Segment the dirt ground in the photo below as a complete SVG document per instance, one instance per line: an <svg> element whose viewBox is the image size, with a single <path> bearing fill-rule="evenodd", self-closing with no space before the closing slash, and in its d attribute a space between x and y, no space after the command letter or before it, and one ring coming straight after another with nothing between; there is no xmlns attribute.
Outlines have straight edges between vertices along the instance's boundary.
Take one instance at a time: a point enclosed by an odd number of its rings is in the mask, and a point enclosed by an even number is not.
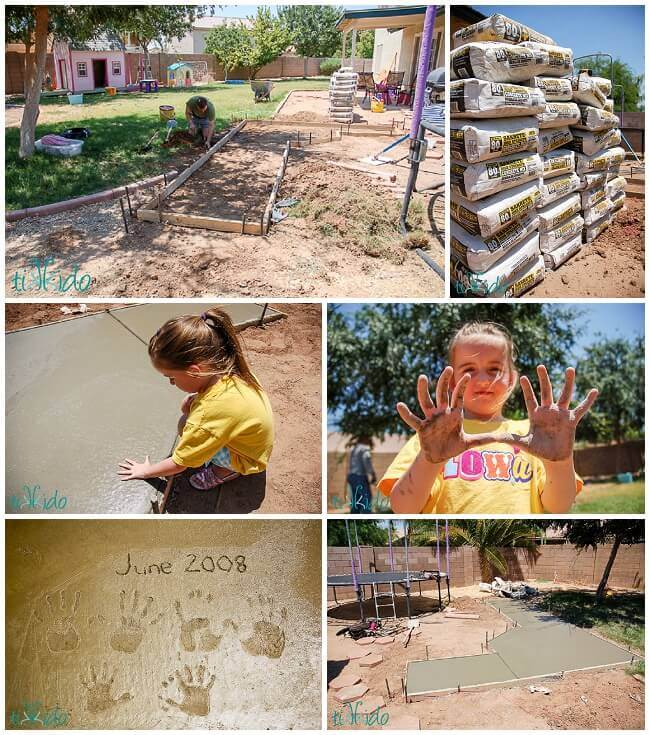
<svg viewBox="0 0 650 735"><path fill-rule="evenodd" d="M554 271L547 271L544 281L525 294L531 297L600 297L604 298L629 297L643 298L645 291L645 231L644 198L628 197L624 209L617 214L612 224L593 243L584 246L575 256Z"/></svg>
<svg viewBox="0 0 650 735"><path fill-rule="evenodd" d="M288 318L270 323L261 328L251 327L241 332L241 338L253 370L271 399L276 424L276 439L266 479L266 488L259 512L321 513L321 305L314 304L282 303L270 305L287 314ZM7 304L5 330L15 329L68 318L60 313L60 304ZM99 310L115 306L112 304L88 304L90 310Z"/></svg>
<svg viewBox="0 0 650 735"><path fill-rule="evenodd" d="M39 289L33 259L54 258L50 270L66 276L76 264L80 276L87 274L93 283L83 296L120 297L230 297L234 296L393 297L443 297L444 281L416 254L415 247L422 247L441 268L444 262L443 140L432 138L427 159L422 163L407 222L423 227L414 240L396 234L400 205L408 174L408 141L386 153L391 162L376 166L366 160L403 134L335 137L332 141L307 144L309 124L299 122L281 132L294 139L299 131L303 143L292 150L278 200L295 197L301 200L296 207L285 210L288 216L263 237L226 233L129 220L129 234L124 231L118 200L41 218L33 218L6 225L6 289L8 296L29 299L63 294ZM215 155L212 169L217 174L222 161L228 162L227 181L240 183L224 190L220 205L241 211L239 186L253 201L267 200L279 161L263 155L255 146L241 148L229 143ZM265 141L276 151L277 138L268 123L250 122L238 136ZM290 120L302 114L292 108L306 103L291 95L278 119ZM172 165L181 170L199 154L182 147ZM152 188L132 198L134 207L146 205L156 193ZM206 207L203 213L216 214L206 196L193 198L191 207ZM37 285L24 290L15 287L16 274ZM202 186L200 179L181 188L188 192ZM184 207L182 190L172 208ZM64 296L77 299L80 294L71 289ZM214 188L208 174L205 184L208 192Z"/></svg>
<svg viewBox="0 0 650 735"><path fill-rule="evenodd" d="M373 668L360 668L358 662L346 660L345 649L352 642L349 637L336 636L337 631L356 619L356 605L350 605L349 622L334 619L335 609L330 607L327 631L328 682L340 674L360 675L370 689L361 700L376 696L384 698L385 706L379 713L388 713L390 719L382 727L346 724L345 729L386 729L402 727L397 718L404 715L419 718L419 729L532 729L644 729L644 685L621 669L587 673L565 674L563 678L549 679L535 683L551 690L551 694L530 693L526 686L457 693L406 704L401 693L401 681L405 676L407 661L424 659L431 658L480 654L486 631L503 632L507 621L495 609L483 604L477 586L453 589L451 606L458 611L478 613L480 620L446 619L437 610L437 600L432 592L422 593L432 603L433 611L418 616L420 634L413 636L405 649L405 632L400 632L393 643L384 646L374 643L370 650L382 654L384 661ZM333 713L347 715L350 709L334 700L333 690L328 689L328 726L334 730ZM388 697L386 681L393 697ZM399 621L406 629L406 618ZM418 595L412 598L418 604Z"/></svg>

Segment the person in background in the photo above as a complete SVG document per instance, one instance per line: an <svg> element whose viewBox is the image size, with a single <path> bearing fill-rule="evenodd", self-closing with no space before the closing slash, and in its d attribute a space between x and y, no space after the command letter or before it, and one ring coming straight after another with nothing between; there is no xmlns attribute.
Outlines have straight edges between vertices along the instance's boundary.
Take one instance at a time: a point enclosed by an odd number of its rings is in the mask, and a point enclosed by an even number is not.
<svg viewBox="0 0 650 735"><path fill-rule="evenodd" d="M364 435L352 440L348 458L347 481L350 487L351 497L350 513L371 513L372 498L371 485L376 483L376 476L371 457L372 443L372 437Z"/></svg>

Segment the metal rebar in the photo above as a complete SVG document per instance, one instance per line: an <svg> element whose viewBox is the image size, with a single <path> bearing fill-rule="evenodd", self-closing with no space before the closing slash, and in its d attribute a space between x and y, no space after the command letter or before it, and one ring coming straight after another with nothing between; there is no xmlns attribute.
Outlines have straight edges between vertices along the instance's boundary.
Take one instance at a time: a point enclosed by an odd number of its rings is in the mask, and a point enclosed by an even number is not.
<svg viewBox="0 0 650 735"><path fill-rule="evenodd" d="M126 216L124 206L123 199L121 196L119 200L124 227L127 234L129 234L128 224Z"/></svg>
<svg viewBox="0 0 650 735"><path fill-rule="evenodd" d="M129 215L132 217L133 216L133 212L129 194L128 187L125 187L125 189L127 201L129 211Z"/></svg>
<svg viewBox="0 0 650 735"><path fill-rule="evenodd" d="M167 184L167 176L166 172L164 173L163 174L164 185L166 188Z"/></svg>
<svg viewBox="0 0 650 735"><path fill-rule="evenodd" d="M385 679L385 681L388 697L390 699L392 699L392 695L389 687L388 680L389 679Z"/></svg>

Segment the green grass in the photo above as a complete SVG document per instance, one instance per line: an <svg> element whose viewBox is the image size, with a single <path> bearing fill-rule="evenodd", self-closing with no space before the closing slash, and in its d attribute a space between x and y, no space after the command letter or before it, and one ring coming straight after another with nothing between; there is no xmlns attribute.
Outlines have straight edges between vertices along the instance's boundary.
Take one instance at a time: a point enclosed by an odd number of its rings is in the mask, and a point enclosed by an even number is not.
<svg viewBox="0 0 650 735"><path fill-rule="evenodd" d="M595 603L595 592L579 591L558 591L544 594L541 606L545 609L551 609L553 614L570 623L593 631L614 642L642 655L644 651L644 595L640 593L625 593L608 595L600 604ZM632 667L635 673L644 673L644 662L636 662Z"/></svg>
<svg viewBox="0 0 650 735"><path fill-rule="evenodd" d="M66 159L61 159L37 153L28 160L18 158L19 128L6 128L6 162L5 166L6 206L8 210L37 206L95 192L161 173L173 166L175 151L158 146L164 138L166 127L159 119L159 105L174 105L180 128L184 126L184 103L191 94L202 93L215 103L217 130L228 127L233 117L253 116L269 118L286 94L292 90L322 90L328 87L328 79L275 81L270 103L255 104L250 85L227 85L219 82L195 89L164 90L156 94L126 94L113 97L104 94L86 95L83 107L70 106L65 98L43 98L41 106L41 121L36 130L37 139L48 133L59 133L68 127L91 127L91 137L86 141L82 156ZM159 134L152 150L144 154L137 152L157 130Z"/></svg>
<svg viewBox="0 0 650 735"><path fill-rule="evenodd" d="M644 513L645 481L636 481L630 484L608 483L586 485L583 490L577 497L571 511L573 513L594 513L605 514Z"/></svg>

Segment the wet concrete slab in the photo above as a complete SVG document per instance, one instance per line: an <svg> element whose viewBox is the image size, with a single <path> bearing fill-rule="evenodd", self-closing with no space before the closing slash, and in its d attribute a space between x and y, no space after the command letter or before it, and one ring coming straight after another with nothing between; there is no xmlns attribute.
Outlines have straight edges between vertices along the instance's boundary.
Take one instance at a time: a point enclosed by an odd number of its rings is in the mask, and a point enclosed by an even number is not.
<svg viewBox="0 0 650 735"><path fill-rule="evenodd" d="M629 652L583 629L577 628L527 603L511 600L500 600L491 603L519 625L489 641L490 653L481 655L409 662L407 672L407 696L416 698L457 688L497 685L514 680L547 676L563 672L602 667L624 665L633 658Z"/></svg>
<svg viewBox="0 0 650 735"><path fill-rule="evenodd" d="M407 669L407 697L425 696L429 693L457 689L459 684L461 689L469 687L483 685L487 683L507 681L517 677L498 654L489 654L409 662Z"/></svg>
<svg viewBox="0 0 650 735"><path fill-rule="evenodd" d="M168 318L209 309L211 304L184 303L136 305L6 334L6 513L147 513L156 494L148 484L140 481L121 482L117 475L118 463L127 457L140 461L148 454L154 462L168 457L173 445L183 394L158 375L151 367L146 348L149 338ZM258 508L264 498L266 474L260 479L243 478L213 493L173 494L168 512L187 513L215 513L250 512ZM260 304L222 304L238 327L259 321L264 309ZM282 317L281 311L267 309L265 321Z"/></svg>
<svg viewBox="0 0 650 735"><path fill-rule="evenodd" d="M558 623L539 628L516 628L490 642L491 649L502 657L519 678L533 677L574 670L626 663L630 661L631 653L582 629L563 623Z"/></svg>
<svg viewBox="0 0 650 735"><path fill-rule="evenodd" d="M199 315L213 306L212 304L189 303L176 303L174 304L145 304L137 305L124 309L115 309L110 311L112 315L136 334L146 343L167 320L188 314ZM234 324L240 329L259 322L263 314L265 323L282 317L282 313L269 307L264 314L264 304L246 303L218 305L231 317Z"/></svg>
<svg viewBox="0 0 650 735"><path fill-rule="evenodd" d="M126 457L142 460L146 454L159 460L169 455L183 395L160 379L152 368L143 344L105 312L90 316L6 335L6 512L91 513L141 513L150 511L150 488L141 481L120 482L117 475L118 463ZM54 498L55 502L48 508L42 507Z"/></svg>

